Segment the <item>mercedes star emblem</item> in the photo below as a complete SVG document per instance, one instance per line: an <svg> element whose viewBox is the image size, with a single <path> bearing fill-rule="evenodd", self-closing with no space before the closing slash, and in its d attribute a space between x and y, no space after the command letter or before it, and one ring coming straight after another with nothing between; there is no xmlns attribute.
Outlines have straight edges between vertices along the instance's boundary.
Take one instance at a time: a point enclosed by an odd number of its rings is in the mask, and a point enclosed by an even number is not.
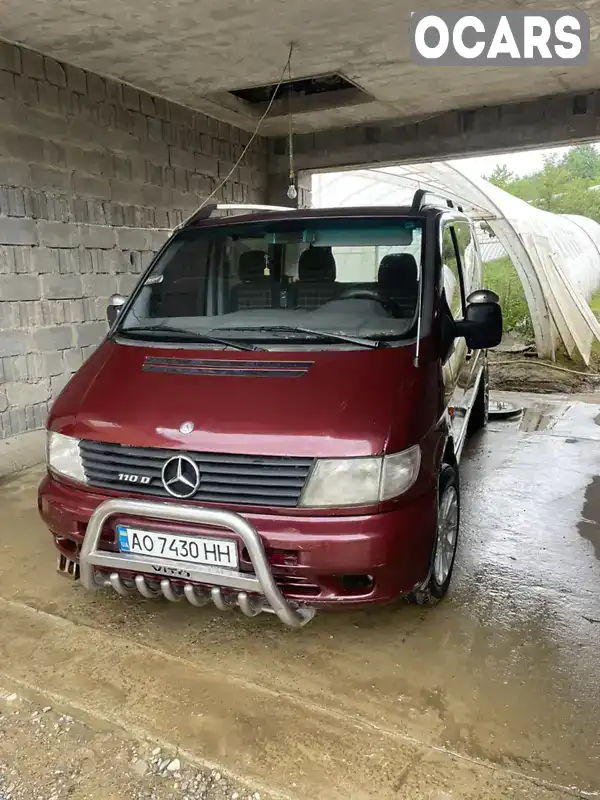
<svg viewBox="0 0 600 800"><path fill-rule="evenodd" d="M194 461L184 456L177 456L166 461L162 469L162 480L164 487L168 493L174 497L182 499L188 498L195 494L200 484L200 476L198 468Z"/></svg>
<svg viewBox="0 0 600 800"><path fill-rule="evenodd" d="M182 423L179 429L180 433L184 434L188 434L192 432L194 429L194 423L190 421L185 421L187 422Z"/></svg>

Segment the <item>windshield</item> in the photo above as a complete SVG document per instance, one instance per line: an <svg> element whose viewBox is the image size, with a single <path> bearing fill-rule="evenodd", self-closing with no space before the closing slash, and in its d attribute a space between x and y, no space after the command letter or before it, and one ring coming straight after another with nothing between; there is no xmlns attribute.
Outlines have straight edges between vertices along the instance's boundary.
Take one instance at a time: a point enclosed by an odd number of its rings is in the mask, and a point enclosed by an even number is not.
<svg viewBox="0 0 600 800"><path fill-rule="evenodd" d="M372 340L403 339L413 332L421 274L423 240L421 219L393 218L300 220L234 224L221 227L183 231L170 242L139 289L129 310L120 321L120 334L166 340L177 339L177 328L182 336L215 337L233 342L269 343L287 341L321 341L335 347L334 335Z"/></svg>

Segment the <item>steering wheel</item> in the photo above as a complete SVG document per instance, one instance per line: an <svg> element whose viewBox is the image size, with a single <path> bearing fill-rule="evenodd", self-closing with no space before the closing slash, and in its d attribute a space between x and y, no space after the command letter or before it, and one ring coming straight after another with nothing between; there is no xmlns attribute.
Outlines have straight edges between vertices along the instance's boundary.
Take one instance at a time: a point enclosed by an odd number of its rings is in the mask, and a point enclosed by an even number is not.
<svg viewBox="0 0 600 800"><path fill-rule="evenodd" d="M388 311L393 311L393 304L390 299L384 296L379 290L366 288L355 287L346 290L341 294L339 299L356 299L371 300L379 303Z"/></svg>

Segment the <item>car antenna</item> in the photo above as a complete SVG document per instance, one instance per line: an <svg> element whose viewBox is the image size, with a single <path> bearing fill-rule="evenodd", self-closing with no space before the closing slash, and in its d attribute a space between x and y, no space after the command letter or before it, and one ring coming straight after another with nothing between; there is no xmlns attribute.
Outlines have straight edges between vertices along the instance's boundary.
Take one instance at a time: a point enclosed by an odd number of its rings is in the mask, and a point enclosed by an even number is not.
<svg viewBox="0 0 600 800"><path fill-rule="evenodd" d="M413 360L413 364L415 368L419 368L420 343L421 327L422 305L422 269L420 264L419 269L418 298L417 299L417 334L415 352L415 356Z"/></svg>

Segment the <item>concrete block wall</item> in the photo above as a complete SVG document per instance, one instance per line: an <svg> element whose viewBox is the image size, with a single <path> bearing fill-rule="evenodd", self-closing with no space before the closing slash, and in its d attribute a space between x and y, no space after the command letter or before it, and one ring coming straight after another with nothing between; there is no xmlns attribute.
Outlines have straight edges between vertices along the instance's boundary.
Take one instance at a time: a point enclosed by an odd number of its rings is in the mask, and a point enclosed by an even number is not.
<svg viewBox="0 0 600 800"><path fill-rule="evenodd" d="M251 135L169 102L14 45L0 41L0 439L8 439L42 428L52 400L104 336L106 299L114 292L128 293L145 264L164 241L170 229L193 211L231 169ZM266 143L257 136L236 173L216 198L223 202L265 202L266 193Z"/></svg>

